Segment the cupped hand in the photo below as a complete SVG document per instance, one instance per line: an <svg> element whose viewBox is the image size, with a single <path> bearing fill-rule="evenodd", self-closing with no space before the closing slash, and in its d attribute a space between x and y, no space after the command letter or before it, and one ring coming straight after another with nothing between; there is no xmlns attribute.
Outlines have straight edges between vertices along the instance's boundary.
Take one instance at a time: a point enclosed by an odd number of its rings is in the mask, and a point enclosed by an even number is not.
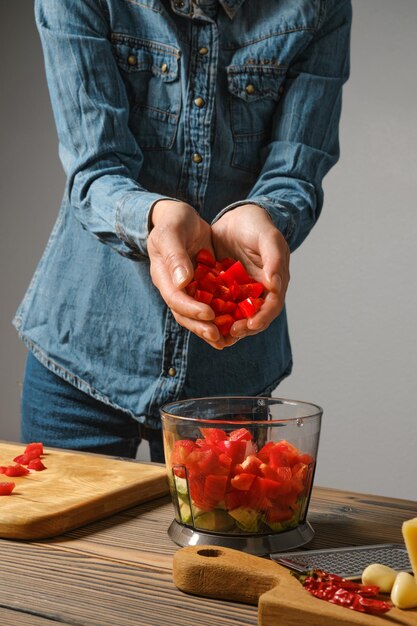
<svg viewBox="0 0 417 626"><path fill-rule="evenodd" d="M256 334L266 329L282 310L285 302L285 297L290 277L289 270L290 251L285 239L281 232L276 228L267 212L256 204L245 204L226 212L212 227L212 240L216 258L231 257L241 261L250 275L265 286L268 291L261 309L253 317L246 320L240 320L234 323L230 332L231 337L238 338Z"/></svg>
<svg viewBox="0 0 417 626"><path fill-rule="evenodd" d="M152 228L149 235L147 244L150 261L150 270L151 278L178 323L200 337L216 349L221 349L238 339L229 337L227 342L220 334L213 321L215 315L211 307L192 298L184 290L185 286L192 280L194 270L192 260L201 248L206 248L213 251L211 240L211 229L208 223L202 219L194 209L186 203L167 200L161 200L154 204L151 216Z"/></svg>

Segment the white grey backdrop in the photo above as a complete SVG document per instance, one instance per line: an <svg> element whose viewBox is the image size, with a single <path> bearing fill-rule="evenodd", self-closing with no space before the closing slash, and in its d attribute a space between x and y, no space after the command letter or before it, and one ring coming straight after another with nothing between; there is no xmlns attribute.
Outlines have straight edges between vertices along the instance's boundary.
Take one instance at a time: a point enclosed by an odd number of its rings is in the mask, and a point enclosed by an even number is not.
<svg viewBox="0 0 417 626"><path fill-rule="evenodd" d="M417 3L413 0L353 0L352 75L345 89L341 134L341 159L325 181L325 209L314 231L292 258L291 283L287 300L295 362L293 375L278 388L274 395L316 402L325 407L316 484L389 496L417 499L417 401L416 397L417 377L417 83ZM10 322L43 250L56 215L65 181L57 155L57 143L44 75L40 46L32 18L33 8L31 0L1 0L0 11L2 29L0 63L0 106L1 314L0 439L18 440L20 387L26 353ZM140 451L140 458L149 458L145 445Z"/></svg>

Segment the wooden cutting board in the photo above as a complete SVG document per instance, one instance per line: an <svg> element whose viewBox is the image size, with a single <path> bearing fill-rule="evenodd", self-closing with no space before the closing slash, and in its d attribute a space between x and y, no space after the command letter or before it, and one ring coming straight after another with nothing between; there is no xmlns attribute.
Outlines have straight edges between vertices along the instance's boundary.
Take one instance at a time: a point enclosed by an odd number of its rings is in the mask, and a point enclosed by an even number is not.
<svg viewBox="0 0 417 626"><path fill-rule="evenodd" d="M169 492L166 469L161 465L145 464L132 461L115 459L101 455L46 448L42 460L47 469L39 472L33 471L24 477L10 477L0 474L0 482L14 482L16 486L11 496L0 496L0 537L19 539L35 539L51 537L68 531L135 505L164 495ZM24 445L6 443L0 441L0 465L13 465L13 458L24 451Z"/></svg>
<svg viewBox="0 0 417 626"><path fill-rule="evenodd" d="M384 615L378 616L356 612L316 598L307 592L296 578L285 568L272 561L224 547L202 546L181 548L174 556L173 571L173 581L180 590L191 594L258 605L258 626L394 626L417 626L417 609L409 610L402 610L394 608Z"/></svg>

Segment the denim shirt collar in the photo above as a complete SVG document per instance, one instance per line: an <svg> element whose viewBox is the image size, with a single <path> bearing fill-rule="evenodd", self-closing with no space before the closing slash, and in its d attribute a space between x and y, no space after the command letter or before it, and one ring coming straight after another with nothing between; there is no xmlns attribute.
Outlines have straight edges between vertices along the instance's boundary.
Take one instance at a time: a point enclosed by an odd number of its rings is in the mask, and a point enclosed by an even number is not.
<svg viewBox="0 0 417 626"><path fill-rule="evenodd" d="M197 7L209 16L217 6L219 4L220 4L230 19L233 20L237 12L245 0L196 0ZM171 2L173 9L176 13L182 13L185 15L189 15L191 11L192 0L171 0Z"/></svg>
<svg viewBox="0 0 417 626"><path fill-rule="evenodd" d="M219 0L219 2L230 19L233 20L238 10L245 0Z"/></svg>

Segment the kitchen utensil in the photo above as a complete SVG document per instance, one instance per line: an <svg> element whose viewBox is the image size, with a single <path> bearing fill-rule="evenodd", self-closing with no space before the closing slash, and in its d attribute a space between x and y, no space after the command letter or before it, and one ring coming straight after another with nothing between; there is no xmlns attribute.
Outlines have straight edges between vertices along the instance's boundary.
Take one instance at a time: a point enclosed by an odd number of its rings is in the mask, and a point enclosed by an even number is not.
<svg viewBox="0 0 417 626"><path fill-rule="evenodd" d="M223 547L201 546L189 546L181 549L174 555L173 570L173 579L176 586L184 592L200 596L258 605L258 626L382 626L386 624L394 624L398 626L417 626L417 610L402 611L394 608L382 616L360 613L314 597L304 589L299 581L285 568L270 560Z"/></svg>
<svg viewBox="0 0 417 626"><path fill-rule="evenodd" d="M182 546L203 544L222 545L255 554L264 554L288 550L304 545L312 539L314 532L306 517L312 488L319 440L322 409L310 403L266 397L215 397L185 400L167 404L161 408L165 454L171 493L175 511L175 518L168 531L173 541ZM240 478L252 482L250 486L241 485Z"/></svg>
<svg viewBox="0 0 417 626"><path fill-rule="evenodd" d="M47 469L39 472L33 471L26 476L10 478L1 473L0 481L14 481L16 485L12 495L0 497L0 538L33 539L51 537L110 515L139 503L165 495L169 492L165 467L112 458L100 455L46 448L42 460ZM13 465L12 459L23 452L24 446L0 441L0 465Z"/></svg>
<svg viewBox="0 0 417 626"><path fill-rule="evenodd" d="M406 548L401 544L376 544L350 547L300 551L287 553L271 554L270 558L296 572L303 572L313 569L320 569L347 578L360 578L364 569L371 563L379 563L387 566L397 571L412 571Z"/></svg>

